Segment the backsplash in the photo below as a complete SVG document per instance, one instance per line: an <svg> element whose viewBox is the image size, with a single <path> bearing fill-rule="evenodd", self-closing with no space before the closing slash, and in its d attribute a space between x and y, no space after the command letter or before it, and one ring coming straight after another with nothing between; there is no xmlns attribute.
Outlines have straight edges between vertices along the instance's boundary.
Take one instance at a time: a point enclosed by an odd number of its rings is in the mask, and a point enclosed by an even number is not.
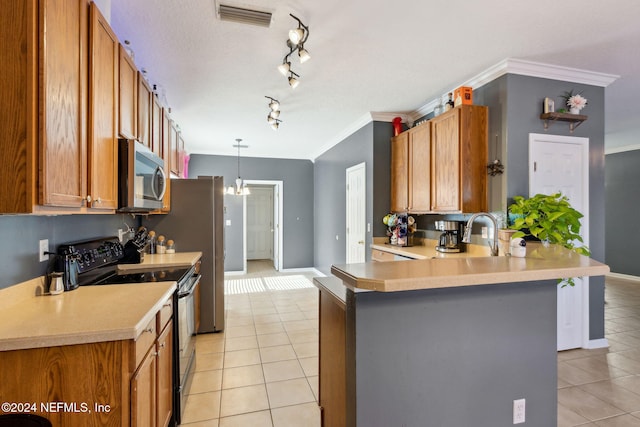
<svg viewBox="0 0 640 427"><path fill-rule="evenodd" d="M111 215L69 215L51 216L29 215L0 215L0 289L46 274L48 262L39 262L38 255L38 244L41 239L49 239L49 250L53 252L59 244L74 241L106 236L117 236L119 229L126 229L128 225L137 229L140 220L129 215L123 214Z"/></svg>

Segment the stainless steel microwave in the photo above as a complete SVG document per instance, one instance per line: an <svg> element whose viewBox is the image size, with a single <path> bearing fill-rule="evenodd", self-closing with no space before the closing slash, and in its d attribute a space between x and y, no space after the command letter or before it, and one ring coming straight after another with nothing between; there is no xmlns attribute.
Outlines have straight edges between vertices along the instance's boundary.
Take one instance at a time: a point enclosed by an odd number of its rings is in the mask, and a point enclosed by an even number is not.
<svg viewBox="0 0 640 427"><path fill-rule="evenodd" d="M166 187L166 174L164 170L164 161L141 143L135 140L125 139L119 139L119 178L119 211L126 212L146 212L162 208Z"/></svg>

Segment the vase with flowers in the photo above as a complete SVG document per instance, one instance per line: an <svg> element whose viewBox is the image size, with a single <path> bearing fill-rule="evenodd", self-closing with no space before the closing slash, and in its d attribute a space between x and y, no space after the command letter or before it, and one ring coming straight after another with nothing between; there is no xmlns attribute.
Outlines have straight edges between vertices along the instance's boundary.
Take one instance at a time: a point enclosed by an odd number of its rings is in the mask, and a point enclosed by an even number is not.
<svg viewBox="0 0 640 427"><path fill-rule="evenodd" d="M571 114L580 114L580 112L588 103L587 99L582 96L582 92L575 94L574 95L573 90L563 93L562 97L565 101L565 103L569 109Z"/></svg>

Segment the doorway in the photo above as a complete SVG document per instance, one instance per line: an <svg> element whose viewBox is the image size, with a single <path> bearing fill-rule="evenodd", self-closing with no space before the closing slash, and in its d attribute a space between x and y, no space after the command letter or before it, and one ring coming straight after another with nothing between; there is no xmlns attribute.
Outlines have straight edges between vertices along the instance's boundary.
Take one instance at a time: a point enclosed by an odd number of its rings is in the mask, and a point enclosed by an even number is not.
<svg viewBox="0 0 640 427"><path fill-rule="evenodd" d="M585 245L589 246L589 139L587 138L540 134L529 134L529 196L539 193L552 194L559 191L568 198L572 206L584 215L581 221L581 232ZM580 347L589 348L589 298L588 277L574 278L575 286L558 287L557 312L557 335L559 351Z"/></svg>
<svg viewBox="0 0 640 427"><path fill-rule="evenodd" d="M281 271L283 261L282 257L283 251L282 227L283 207L282 197L283 181L244 180L250 190L250 194L244 197L243 208L243 242L244 252L243 271L247 273L247 260L269 260L275 271Z"/></svg>
<svg viewBox="0 0 640 427"><path fill-rule="evenodd" d="M366 220L366 173L365 162L346 169L346 263L360 263L365 262Z"/></svg>

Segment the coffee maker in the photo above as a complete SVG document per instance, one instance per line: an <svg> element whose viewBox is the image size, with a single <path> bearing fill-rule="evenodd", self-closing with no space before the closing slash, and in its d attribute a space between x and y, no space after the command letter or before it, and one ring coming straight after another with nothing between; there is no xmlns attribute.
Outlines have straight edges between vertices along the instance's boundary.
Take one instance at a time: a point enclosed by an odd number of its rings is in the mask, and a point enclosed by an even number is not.
<svg viewBox="0 0 640 427"><path fill-rule="evenodd" d="M457 253L465 251L465 244L461 242L464 230L464 222L440 220L439 221L435 221L435 229L443 232L442 233L439 238L439 242L435 249L440 252L447 253Z"/></svg>

